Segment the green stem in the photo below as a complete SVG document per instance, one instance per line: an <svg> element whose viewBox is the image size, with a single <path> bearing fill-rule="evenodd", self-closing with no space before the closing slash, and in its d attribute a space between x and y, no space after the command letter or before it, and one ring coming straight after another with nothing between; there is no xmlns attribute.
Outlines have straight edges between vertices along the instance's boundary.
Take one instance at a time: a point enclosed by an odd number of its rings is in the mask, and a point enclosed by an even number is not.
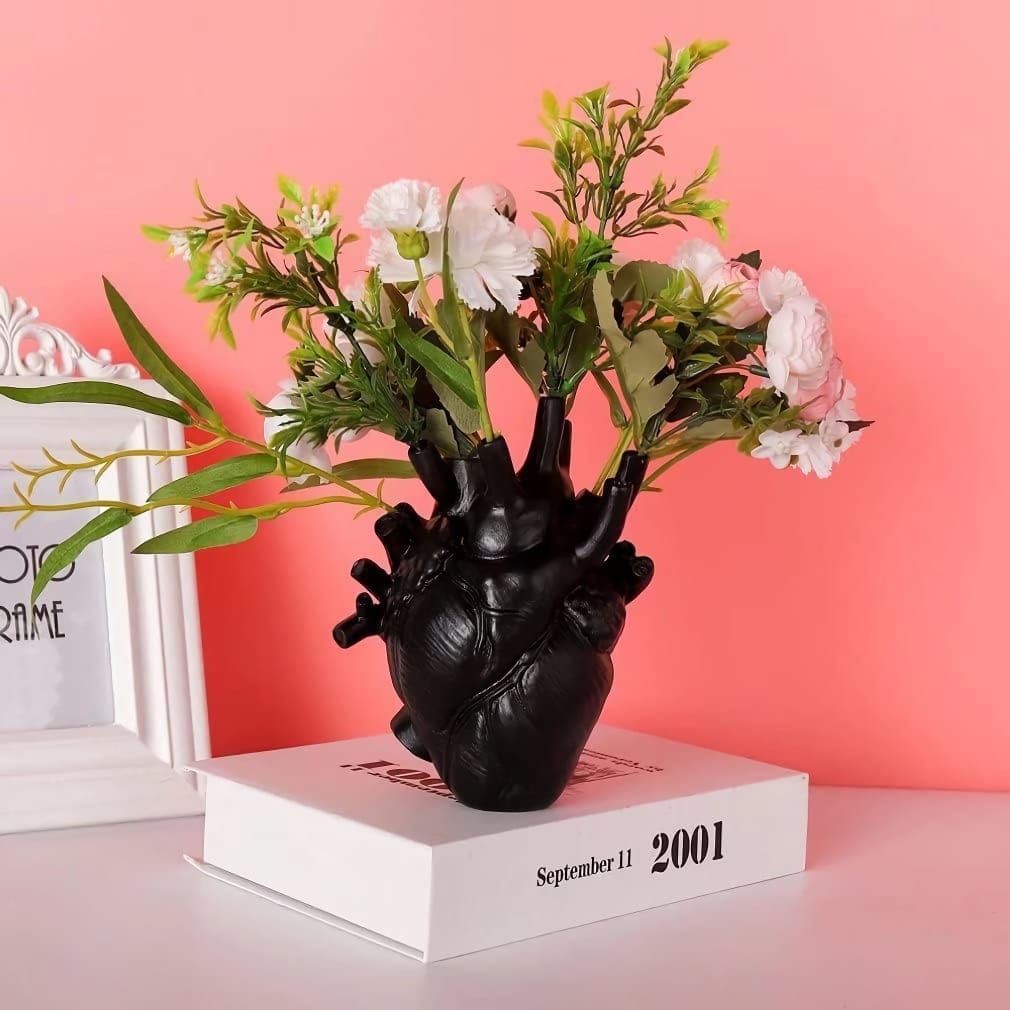
<svg viewBox="0 0 1010 1010"><path fill-rule="evenodd" d="M419 288L419 301L428 319L429 324L449 351L454 353L454 346L451 338L440 325L434 303L427 288L425 276L419 260L414 260Z"/></svg>
<svg viewBox="0 0 1010 1010"><path fill-rule="evenodd" d="M96 469L102 472L120 459L142 457L155 458L157 462L164 462L171 458L187 457L197 455L211 450L223 444L226 439L218 437L208 442L188 446L183 449L174 450L158 449L143 449L123 450L103 456L96 455L88 452L72 440L72 447L85 458L80 462L63 462L50 455L53 465L44 468L34 469L14 463L10 464L15 471L30 478L28 494L32 494L39 481L45 477L60 473L65 474L60 486L61 492L74 472Z"/></svg>
<svg viewBox="0 0 1010 1010"><path fill-rule="evenodd" d="M629 425L622 429L620 436L598 477L593 489L593 494L599 494L602 490L606 479L613 475L624 452L628 449L633 437L633 425Z"/></svg>
<svg viewBox="0 0 1010 1010"><path fill-rule="evenodd" d="M290 476L316 476L326 482L337 486L357 496L363 504L369 504L373 507L389 510L388 506L379 498L354 483L335 476L331 471L322 469L289 457L285 461ZM232 432L220 423L214 424L210 422L196 421L193 425L201 430L218 436L256 452L278 456L277 451L264 444Z"/></svg>
<svg viewBox="0 0 1010 1010"><path fill-rule="evenodd" d="M251 516L264 519L273 519L293 510L313 507L324 504L341 503L363 506L369 503L360 499L343 496L329 496L321 498L298 500L270 505L242 508L220 505L200 499L168 499L140 505L119 501L99 499L79 502L44 505L33 503L27 505L0 506L0 513L21 512L33 513L70 511L85 509L120 509L138 516L162 507L181 507L202 510L218 515L239 516Z"/></svg>
<svg viewBox="0 0 1010 1010"><path fill-rule="evenodd" d="M739 434L725 435L720 438L700 441L685 448L662 464L649 474L643 483L642 490L649 490L665 472L678 463L702 449L718 441L727 440L738 440Z"/></svg>
<svg viewBox="0 0 1010 1010"><path fill-rule="evenodd" d="M481 420L482 436L487 443L493 440L496 436L490 414L486 386L486 374L482 364L483 354L477 355L470 329L470 322L461 303L457 303L459 320L464 332L470 336L470 353L467 357L466 364L473 380L474 388Z"/></svg>

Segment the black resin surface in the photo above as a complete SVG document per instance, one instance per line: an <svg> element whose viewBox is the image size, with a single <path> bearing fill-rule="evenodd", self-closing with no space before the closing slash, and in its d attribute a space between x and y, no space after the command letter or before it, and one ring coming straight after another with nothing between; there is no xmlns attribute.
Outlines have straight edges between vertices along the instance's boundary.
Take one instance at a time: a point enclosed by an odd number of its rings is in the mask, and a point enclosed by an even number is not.
<svg viewBox="0 0 1010 1010"><path fill-rule="evenodd" d="M379 519L374 528L387 553L390 573L366 558L354 564L351 575L369 591L358 596L355 613L333 629L336 642L346 648L374 633L385 640L392 682L404 706L390 722L394 733L411 752L430 761L460 802L487 810L527 810L550 806L564 789L603 707L613 680L612 650L624 626L625 604L642 592L652 578L653 564L620 538L628 512L644 477L646 458L628 451L600 496L585 491L575 497L569 475L571 431L560 397L541 398L528 456L517 474L504 438L482 444L473 460L446 462L431 445L411 450L411 459L436 505L428 521L405 503Z"/></svg>

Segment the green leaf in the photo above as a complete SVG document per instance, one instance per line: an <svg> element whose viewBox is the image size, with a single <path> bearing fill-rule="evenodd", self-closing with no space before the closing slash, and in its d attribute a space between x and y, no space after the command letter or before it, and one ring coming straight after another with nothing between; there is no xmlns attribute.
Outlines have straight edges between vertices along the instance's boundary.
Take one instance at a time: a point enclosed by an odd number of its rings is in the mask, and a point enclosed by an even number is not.
<svg viewBox="0 0 1010 1010"><path fill-rule="evenodd" d="M746 264L756 269L760 269L762 261L760 250L753 250L749 252L741 254L735 257L736 261Z"/></svg>
<svg viewBox="0 0 1010 1010"><path fill-rule="evenodd" d="M128 525L134 516L129 511L114 508L105 510L88 522L79 530L48 553L38 571L31 591L31 604L35 603L53 577L73 563L89 545Z"/></svg>
<svg viewBox="0 0 1010 1010"><path fill-rule="evenodd" d="M170 229L162 227L149 225L142 225L141 230L145 237L158 242L166 241L171 233Z"/></svg>
<svg viewBox="0 0 1010 1010"><path fill-rule="evenodd" d="M428 377L430 383L441 403L450 416L454 424L463 432L470 433L477 431L480 427L480 415L478 410L469 406L447 385L429 373Z"/></svg>
<svg viewBox="0 0 1010 1010"><path fill-rule="evenodd" d="M302 190L298 183L289 177L280 174L277 179L278 189L285 198L300 205L303 201Z"/></svg>
<svg viewBox="0 0 1010 1010"><path fill-rule="evenodd" d="M0 394L18 402L29 404L70 403L92 403L116 405L171 419L185 425L192 424L192 418L180 405L170 400L151 396L129 386L111 382L84 380L76 380L35 387L0 386Z"/></svg>
<svg viewBox="0 0 1010 1010"><path fill-rule="evenodd" d="M396 319L394 334L396 341L408 355L424 368L429 377L442 381L469 407L478 410L478 402L470 374L466 368L444 350L414 333L403 318Z"/></svg>
<svg viewBox="0 0 1010 1010"><path fill-rule="evenodd" d="M460 360L469 360L483 351L483 340L478 342L465 319L465 313L460 302L453 277L449 255L450 242L449 231L449 222L454 204L463 180L461 179L452 189L447 200L445 222L442 234L442 268L441 273L443 296L436 309L440 322L452 339L454 352Z"/></svg>
<svg viewBox="0 0 1010 1010"><path fill-rule="evenodd" d="M213 420L217 415L207 398L198 387L171 359L149 333L126 302L108 279L103 278L106 293L110 306L130 351L141 365L166 392L182 401L201 417Z"/></svg>
<svg viewBox="0 0 1010 1010"><path fill-rule="evenodd" d="M416 471L410 461L382 458L371 458L343 462L336 465L332 468L333 475L341 479L350 481L365 479L410 479L418 477Z"/></svg>
<svg viewBox="0 0 1010 1010"><path fill-rule="evenodd" d="M725 364L725 360L721 356L705 353L695 353L683 367L680 374L682 378L692 378L714 367Z"/></svg>
<svg viewBox="0 0 1010 1010"><path fill-rule="evenodd" d="M644 330L636 333L634 341L628 339L614 319L612 309L613 297L610 284L605 273L601 271L594 277L593 294L601 330L607 343L624 396L632 411L636 437L640 441L645 422L663 409L672 397L678 385L677 376L669 375L656 384L653 379L668 363L666 346L654 330Z"/></svg>
<svg viewBox="0 0 1010 1010"><path fill-rule="evenodd" d="M273 474L277 468L277 460L272 454L258 453L237 456L211 464L201 470L182 477L158 489L147 500L153 502L175 499L191 499L204 497L245 483L251 480Z"/></svg>
<svg viewBox="0 0 1010 1010"><path fill-rule="evenodd" d="M534 340L530 340L518 355L519 370L535 395L539 396L540 390L543 380L543 375L546 365L546 355L543 347Z"/></svg>
<svg viewBox="0 0 1010 1010"><path fill-rule="evenodd" d="M426 411L426 421L423 435L425 439L433 444L448 458L458 458L460 454L452 428L449 422L445 411L438 408L431 408Z"/></svg>
<svg viewBox="0 0 1010 1010"><path fill-rule="evenodd" d="M251 538L257 530L258 520L253 516L235 516L219 515L202 519L149 539L134 549L133 554L172 554L189 553L202 549L241 543Z"/></svg>
<svg viewBox="0 0 1010 1010"><path fill-rule="evenodd" d="M333 262L335 254L335 242L332 235L320 235L312 240L312 247L318 255L328 262Z"/></svg>

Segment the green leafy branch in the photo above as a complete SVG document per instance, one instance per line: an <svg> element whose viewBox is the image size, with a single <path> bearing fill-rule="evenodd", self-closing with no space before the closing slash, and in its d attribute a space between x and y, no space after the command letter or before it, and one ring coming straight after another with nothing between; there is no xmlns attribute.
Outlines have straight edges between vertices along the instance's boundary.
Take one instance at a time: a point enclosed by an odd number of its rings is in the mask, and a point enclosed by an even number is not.
<svg viewBox="0 0 1010 1010"><path fill-rule="evenodd" d="M708 221L722 234L725 202L704 197L704 187L717 171L718 158L715 152L706 168L675 197L677 186L658 175L642 193L625 189L629 169L635 160L648 153L664 155L659 132L665 121L689 104L689 100L678 97L696 68L726 47L726 42L695 42L675 53L667 39L657 50L663 60L659 81L651 102L645 105L639 92L634 101L626 98L611 98L606 85L585 93L563 108L551 92L544 94L544 122L552 141L526 140L522 145L541 148L551 153L553 171L560 183L554 191L542 191L576 227L593 221L599 238L629 237L649 233L670 225L684 227L681 217L690 216Z"/></svg>
<svg viewBox="0 0 1010 1010"><path fill-rule="evenodd" d="M77 557L90 543L128 524L134 518L160 508L187 508L210 515L149 540L135 548L136 553L177 553L241 542L251 536L260 521L278 518L293 510L335 503L354 504L360 513L390 508L381 495L383 478L416 477L410 462L395 460L350 461L326 470L288 455L285 445L273 446L246 437L229 428L197 385L167 356L109 281L105 281L109 302L131 352L165 391L178 399L153 396L126 384L87 380L36 386L0 386L0 394L21 403L100 403L118 406L173 420L207 437L178 450L125 449L105 454L93 453L72 442L81 459L67 461L44 449L47 465L33 468L18 466L17 471L29 478L27 494L15 485L18 503L0 507L0 512L19 514L18 524L33 515L46 512L100 509L104 510L50 554L50 563L42 566L33 589L33 601L52 577ZM142 456L157 461L202 454L229 444L248 450L241 455L220 460L157 489L144 503L102 499L42 505L31 498L40 480L58 476L61 492L75 473L92 471L96 483L119 461ZM283 501L244 508L211 500L212 496L269 475L333 486L344 493ZM359 479L380 479L375 493L354 482Z"/></svg>

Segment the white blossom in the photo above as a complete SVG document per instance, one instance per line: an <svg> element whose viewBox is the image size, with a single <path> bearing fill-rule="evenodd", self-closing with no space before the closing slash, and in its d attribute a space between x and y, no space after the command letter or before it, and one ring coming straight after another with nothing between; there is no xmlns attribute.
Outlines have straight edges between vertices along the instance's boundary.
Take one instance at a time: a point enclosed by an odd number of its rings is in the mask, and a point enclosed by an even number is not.
<svg viewBox="0 0 1010 1010"><path fill-rule="evenodd" d="M287 447L286 453L288 457L320 470L329 471L331 467L329 455L325 447L303 437L296 440ZM295 381L286 380L278 385L280 390L266 406L272 410L284 411L298 404L298 399ZM269 446L273 447L273 441L283 428L291 423L291 417L284 415L269 415L264 418L264 442ZM292 481L297 484L303 483L310 475L305 475Z"/></svg>
<svg viewBox="0 0 1010 1010"><path fill-rule="evenodd" d="M441 230L444 219L441 194L438 188L425 181L402 179L376 188L369 196L359 222L362 226L378 230L407 231L416 230L430 234Z"/></svg>
<svg viewBox="0 0 1010 1010"><path fill-rule="evenodd" d="M354 337L363 355L373 366L381 364L385 361L385 354L370 336L360 331L355 331ZM349 336L333 327L326 325L325 330L335 348L339 352L346 362L350 362L357 352Z"/></svg>
<svg viewBox="0 0 1010 1010"><path fill-rule="evenodd" d="M315 203L310 206L302 206L300 212L294 219L294 224L304 237L309 239L317 237L325 233L329 227L331 218L329 209L320 211L320 205Z"/></svg>
<svg viewBox="0 0 1010 1010"><path fill-rule="evenodd" d="M214 286L222 283L231 275L231 267L225 255L219 247L213 254L205 272L204 279L205 283L209 286Z"/></svg>
<svg viewBox="0 0 1010 1010"><path fill-rule="evenodd" d="M799 441L796 454L792 465L805 475L813 473L819 478L823 479L829 477L836 458L825 442L820 429L815 433L802 435Z"/></svg>
<svg viewBox="0 0 1010 1010"><path fill-rule="evenodd" d="M170 248L170 255L173 257L181 257L184 261L189 262L192 256L192 251L189 233L184 230L175 230L170 233L168 237L168 241Z"/></svg>
<svg viewBox="0 0 1010 1010"><path fill-rule="evenodd" d="M801 451L802 441L806 434L800 429L791 429L783 432L771 430L763 431L759 437L759 445L754 448L750 454L754 459L766 459L777 469L784 469L792 465Z"/></svg>

